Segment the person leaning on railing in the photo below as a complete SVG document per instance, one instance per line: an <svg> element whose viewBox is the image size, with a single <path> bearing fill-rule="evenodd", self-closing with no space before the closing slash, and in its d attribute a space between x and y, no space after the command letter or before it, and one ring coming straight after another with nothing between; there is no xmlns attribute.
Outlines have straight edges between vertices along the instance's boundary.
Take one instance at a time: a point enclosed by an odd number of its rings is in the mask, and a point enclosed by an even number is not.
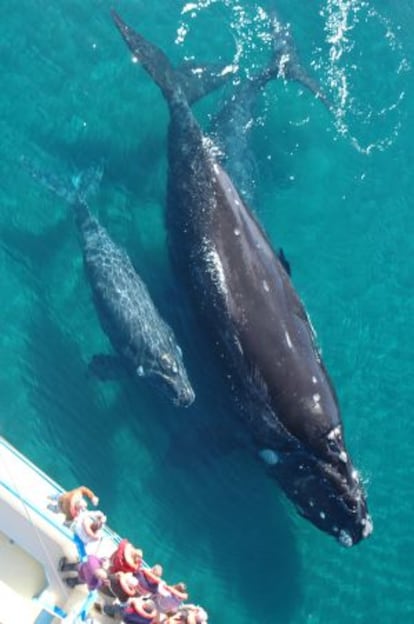
<svg viewBox="0 0 414 624"><path fill-rule="evenodd" d="M101 539L103 534L103 528L106 522L106 517L104 513L100 511L91 511L87 510L82 512L76 517L71 526L74 534L74 540L77 547L79 555L81 559L85 558L88 551L88 546L95 543Z"/></svg>
<svg viewBox="0 0 414 624"><path fill-rule="evenodd" d="M92 490L85 486L80 486L69 491L64 492L59 495L53 495L50 499L55 501L56 508L53 507L52 511L61 512L64 514L66 523L70 523L82 512L86 510L87 504L85 497L88 498L95 507L99 504L99 499Z"/></svg>

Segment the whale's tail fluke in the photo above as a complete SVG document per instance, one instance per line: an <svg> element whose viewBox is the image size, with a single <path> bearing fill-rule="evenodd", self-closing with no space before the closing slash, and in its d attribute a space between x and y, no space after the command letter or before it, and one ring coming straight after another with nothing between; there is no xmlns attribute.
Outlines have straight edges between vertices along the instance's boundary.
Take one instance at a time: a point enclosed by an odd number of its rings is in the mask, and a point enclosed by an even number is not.
<svg viewBox="0 0 414 624"><path fill-rule="evenodd" d="M272 42L273 57L267 72L267 80L274 78L280 78L297 82L312 93L317 99L321 100L327 109L332 112L334 108L332 103L326 95L318 81L309 74L302 65L299 58L290 25L281 21L273 8L271 16Z"/></svg>
<svg viewBox="0 0 414 624"><path fill-rule="evenodd" d="M178 95L183 98L191 105L209 93L217 89L225 83L234 71L231 65L226 66L215 64L209 65L185 61L180 67L175 68L161 49L148 41L124 22L120 16L112 8L111 15L121 35L131 52L135 61L139 62L159 87L168 102Z"/></svg>
<svg viewBox="0 0 414 624"><path fill-rule="evenodd" d="M33 179L49 191L58 197L65 200L73 209L78 228L82 229L89 221L91 217L88 205L88 199L98 191L103 174L103 163L95 164L80 172L68 178L61 177L50 171L44 170L38 167L29 159L23 156L20 159L21 164Z"/></svg>
<svg viewBox="0 0 414 624"><path fill-rule="evenodd" d="M133 55L133 59L141 64L154 81L159 87L167 101L170 102L176 94L181 94L181 97L185 97L178 80L174 69L168 58L161 49L146 40L138 33L125 23L115 10L111 8L111 15L122 37Z"/></svg>
<svg viewBox="0 0 414 624"><path fill-rule="evenodd" d="M45 188L58 197L63 199L69 204L73 206L78 203L86 203L88 199L98 191L103 174L103 164L99 163L91 166L68 179L58 176L53 172L41 169L25 156L21 156L20 161L24 169L28 172L30 176Z"/></svg>

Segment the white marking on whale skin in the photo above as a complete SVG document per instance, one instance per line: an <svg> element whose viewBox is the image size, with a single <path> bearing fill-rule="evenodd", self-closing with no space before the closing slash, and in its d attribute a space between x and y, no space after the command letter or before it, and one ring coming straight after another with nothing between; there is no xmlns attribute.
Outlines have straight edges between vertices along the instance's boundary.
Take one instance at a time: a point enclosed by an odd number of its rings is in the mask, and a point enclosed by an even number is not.
<svg viewBox="0 0 414 624"><path fill-rule="evenodd" d="M316 393L307 399L308 408L311 413L316 416L321 414L322 412L322 408L320 402L321 397L320 394ZM330 440L329 436L328 434L328 437Z"/></svg>
<svg viewBox="0 0 414 624"><path fill-rule="evenodd" d="M236 347L240 353L242 355L244 354L243 349L241 343L239 339L236 335L233 335L233 340Z"/></svg>
<svg viewBox="0 0 414 624"><path fill-rule="evenodd" d="M307 320L310 326L311 330L314 340L318 339L317 338L317 334L315 329L313 325L310 317L308 313L306 312L305 311L307 319ZM320 351L321 353L321 350Z"/></svg>
<svg viewBox="0 0 414 624"><path fill-rule="evenodd" d="M280 462L280 457L277 452L271 449L263 449L259 451L259 455L260 457L267 465L271 466L275 465Z"/></svg>
<svg viewBox="0 0 414 624"><path fill-rule="evenodd" d="M358 483L360 483L360 476L358 472L354 469L351 474L352 478Z"/></svg>
<svg viewBox="0 0 414 624"><path fill-rule="evenodd" d="M220 257L216 249L209 239L205 238L202 243L203 249L203 253L207 270L213 282L227 302L228 291L225 273Z"/></svg>
<svg viewBox="0 0 414 624"><path fill-rule="evenodd" d="M291 341L289 333L286 330L285 332L285 336L287 344L290 349L293 349L293 345Z"/></svg>
<svg viewBox="0 0 414 624"><path fill-rule="evenodd" d="M339 455L339 458L343 463L347 463L348 459L347 453L345 451L341 451Z"/></svg>
<svg viewBox="0 0 414 624"><path fill-rule="evenodd" d="M265 280L263 280L262 283L263 288L265 292L269 292L270 290L270 288L268 282Z"/></svg>
<svg viewBox="0 0 414 624"><path fill-rule="evenodd" d="M340 427L338 426L331 430L327 436L327 437L329 440L333 440L340 435Z"/></svg>
<svg viewBox="0 0 414 624"><path fill-rule="evenodd" d="M314 376L312 376L312 382L313 384L317 384L318 382L317 378Z"/></svg>
<svg viewBox="0 0 414 624"><path fill-rule="evenodd" d="M373 531L373 524L371 516L368 515L367 517L362 519L361 523L363 527L362 534L364 538L368 537Z"/></svg>
<svg viewBox="0 0 414 624"><path fill-rule="evenodd" d="M138 376L140 377L144 376L144 370L141 364L136 370Z"/></svg>
<svg viewBox="0 0 414 624"><path fill-rule="evenodd" d="M319 513L321 519L325 519L326 517L325 513L322 511Z"/></svg>
<svg viewBox="0 0 414 624"><path fill-rule="evenodd" d="M215 163L213 163L213 168L215 173L218 175L220 172L218 165Z"/></svg>
<svg viewBox="0 0 414 624"><path fill-rule="evenodd" d="M237 228L235 228L234 231L235 236L238 236L236 237L240 236L240 232L241 233L239 229Z"/></svg>
<svg viewBox="0 0 414 624"><path fill-rule="evenodd" d="M350 547L353 545L353 541L351 536L346 530L342 529L341 529L339 534L338 539L342 545L346 547Z"/></svg>

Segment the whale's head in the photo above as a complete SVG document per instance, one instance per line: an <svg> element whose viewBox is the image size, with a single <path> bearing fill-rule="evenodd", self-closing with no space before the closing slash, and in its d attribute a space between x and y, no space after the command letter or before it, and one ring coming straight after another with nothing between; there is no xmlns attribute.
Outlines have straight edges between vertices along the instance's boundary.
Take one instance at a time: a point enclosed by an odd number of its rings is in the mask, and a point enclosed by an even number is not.
<svg viewBox="0 0 414 624"><path fill-rule="evenodd" d="M175 341L170 341L168 347L155 352L145 367L141 365L137 366L136 373L138 377L145 377L148 381L165 395L175 405L181 407L187 407L191 405L195 398L195 394L187 374L183 361L182 351Z"/></svg>
<svg viewBox="0 0 414 624"><path fill-rule="evenodd" d="M343 445L340 427L336 427L322 442L325 446L325 452L317 456L301 448L288 452L278 452L268 449L260 451L261 458L268 464L270 474L275 477L300 514L321 530L333 536L344 546L349 547L356 544L371 534L373 526L368 510L365 495L360 476L353 466Z"/></svg>

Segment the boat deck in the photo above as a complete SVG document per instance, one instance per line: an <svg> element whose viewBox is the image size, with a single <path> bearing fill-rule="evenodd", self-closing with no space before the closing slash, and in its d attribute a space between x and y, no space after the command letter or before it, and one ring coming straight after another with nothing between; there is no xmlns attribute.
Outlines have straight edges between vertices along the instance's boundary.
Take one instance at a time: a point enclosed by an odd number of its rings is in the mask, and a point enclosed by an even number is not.
<svg viewBox="0 0 414 624"><path fill-rule="evenodd" d="M4 438L0 437L0 624L51 624L80 622L79 613L89 594L83 585L71 590L63 581L58 565L60 558L65 555L71 561L77 560L77 551L71 530L63 524L63 515L55 512L49 498L60 494L64 490L7 442ZM108 556L115 548L120 538L107 528L102 539L97 545L96 554ZM112 618L99 614L92 608L88 622L104 623L113 622Z"/></svg>

